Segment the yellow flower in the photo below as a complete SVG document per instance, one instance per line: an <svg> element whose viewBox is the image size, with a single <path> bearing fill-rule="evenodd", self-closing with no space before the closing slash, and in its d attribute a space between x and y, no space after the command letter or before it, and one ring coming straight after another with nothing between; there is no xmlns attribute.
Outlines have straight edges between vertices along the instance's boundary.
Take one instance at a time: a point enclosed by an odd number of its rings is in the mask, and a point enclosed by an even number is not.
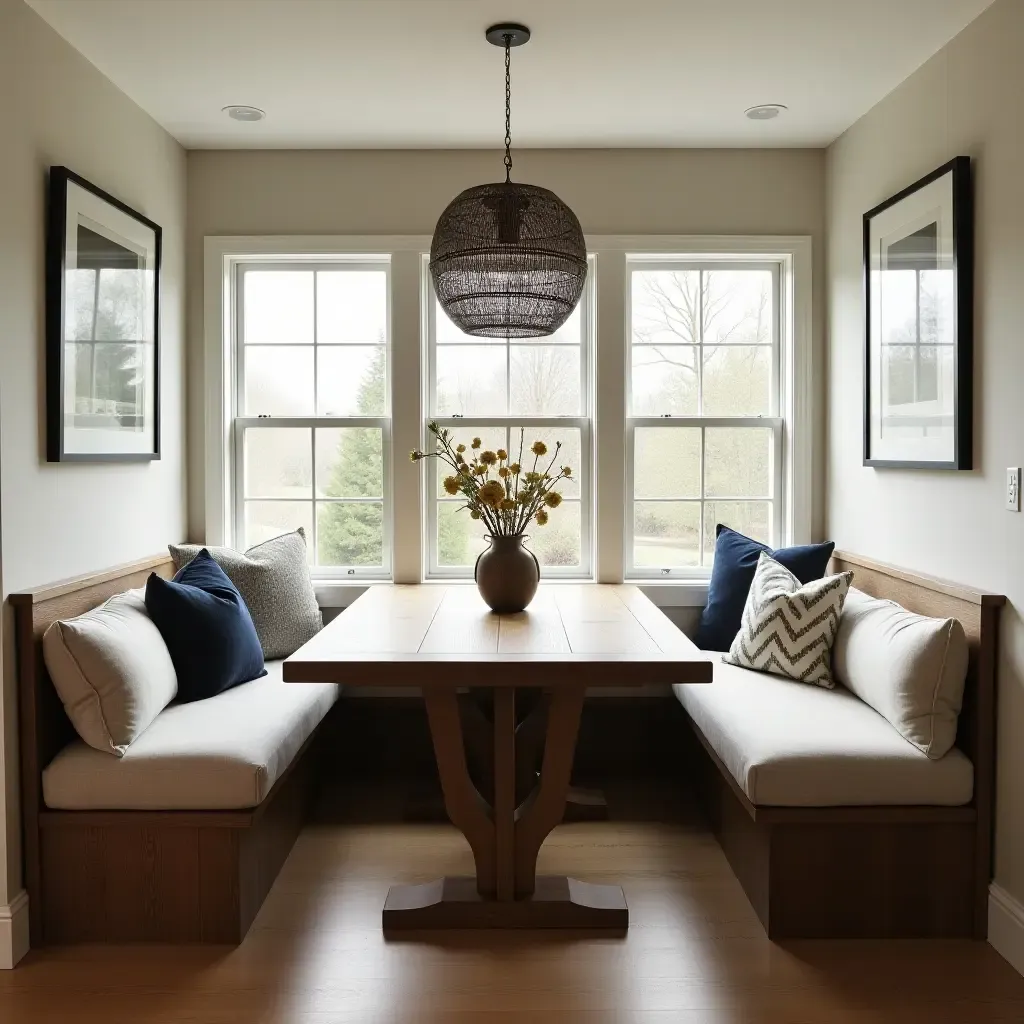
<svg viewBox="0 0 1024 1024"><path fill-rule="evenodd" d="M548 514L543 508L536 513L536 521L539 526L543 526L547 524L549 519Z"/></svg>
<svg viewBox="0 0 1024 1024"><path fill-rule="evenodd" d="M416 462L425 457L423 453L422 453L417 450L411 450L410 453L410 461Z"/></svg>
<svg viewBox="0 0 1024 1024"><path fill-rule="evenodd" d="M571 467L567 466L562 466L562 473L567 477L571 477L572 473Z"/></svg>
<svg viewBox="0 0 1024 1024"><path fill-rule="evenodd" d="M495 453L488 450L485 450L480 454L479 459L481 463L488 466L494 464L498 461L498 457Z"/></svg>
<svg viewBox="0 0 1024 1024"><path fill-rule="evenodd" d="M542 474L532 471L530 471L525 474L525 479L528 484L534 484L538 482L542 479Z"/></svg>
<svg viewBox="0 0 1024 1024"><path fill-rule="evenodd" d="M548 449L544 442L538 440L531 446L531 450L536 456L540 457L546 454Z"/></svg>
<svg viewBox="0 0 1024 1024"><path fill-rule="evenodd" d="M472 439L471 446L474 449L479 449L482 443L480 437L476 437Z"/></svg>
<svg viewBox="0 0 1024 1024"><path fill-rule="evenodd" d="M508 453L503 448L499 448L496 453L499 460L505 461L508 457Z"/></svg>
<svg viewBox="0 0 1024 1024"><path fill-rule="evenodd" d="M460 486L460 482L455 476L449 476L444 479L443 484L444 490L450 495L455 495L459 493Z"/></svg>
<svg viewBox="0 0 1024 1024"><path fill-rule="evenodd" d="M521 467L518 462L514 462L508 467L510 472L514 475L518 475L521 471Z"/></svg>
<svg viewBox="0 0 1024 1024"><path fill-rule="evenodd" d="M474 509L470 511L470 518L473 520L480 520L482 517L481 511Z"/></svg>
<svg viewBox="0 0 1024 1024"><path fill-rule="evenodd" d="M510 474L509 468L505 467L501 467L498 471L499 476L503 478L507 478Z"/></svg>
<svg viewBox="0 0 1024 1024"><path fill-rule="evenodd" d="M484 484L480 489L478 493L479 500L485 504L493 508L497 507L505 497L505 491L501 484L495 479Z"/></svg>
<svg viewBox="0 0 1024 1024"><path fill-rule="evenodd" d="M556 508L562 503L562 497L560 493L551 491L544 496L544 503L551 508Z"/></svg>
<svg viewBox="0 0 1024 1024"><path fill-rule="evenodd" d="M480 476L484 476L487 472L487 466L478 464L473 467L472 471L474 475Z"/></svg>
<svg viewBox="0 0 1024 1024"><path fill-rule="evenodd" d="M514 510L516 506L515 501L509 498L505 498L500 503L499 507L501 511L509 512Z"/></svg>
<svg viewBox="0 0 1024 1024"><path fill-rule="evenodd" d="M526 491L522 491L518 496L517 500L519 504L524 505L528 504L530 500L530 494Z"/></svg>
<svg viewBox="0 0 1024 1024"><path fill-rule="evenodd" d="M456 447L456 452L460 454L464 453L466 450L466 446L460 443Z"/></svg>

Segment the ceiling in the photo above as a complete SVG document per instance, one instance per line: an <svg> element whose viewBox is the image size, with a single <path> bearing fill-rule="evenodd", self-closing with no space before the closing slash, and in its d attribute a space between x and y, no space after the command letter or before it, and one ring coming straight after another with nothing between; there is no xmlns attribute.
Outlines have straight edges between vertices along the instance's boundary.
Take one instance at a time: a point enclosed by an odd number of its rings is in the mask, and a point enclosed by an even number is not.
<svg viewBox="0 0 1024 1024"><path fill-rule="evenodd" d="M530 44L512 52L514 145L537 147L614 147L823 146L836 137L984 10L992 0L27 0L39 14L183 144L192 148L450 148L499 146L503 135L503 54L486 43L482 32L492 21L521 20L534 32ZM229 103L264 108L267 119L251 125L232 121L220 110ZM753 122L743 116L747 106L783 102L790 110L774 121Z"/></svg>

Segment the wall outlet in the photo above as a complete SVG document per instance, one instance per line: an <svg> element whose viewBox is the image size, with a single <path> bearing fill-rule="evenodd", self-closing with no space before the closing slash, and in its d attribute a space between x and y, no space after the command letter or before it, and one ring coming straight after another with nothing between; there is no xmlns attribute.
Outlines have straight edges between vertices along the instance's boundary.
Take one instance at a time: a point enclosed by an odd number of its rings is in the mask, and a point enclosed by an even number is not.
<svg viewBox="0 0 1024 1024"><path fill-rule="evenodd" d="M1020 512L1021 467L1011 467L1006 469L1006 481L1005 504L1006 509L1011 511Z"/></svg>

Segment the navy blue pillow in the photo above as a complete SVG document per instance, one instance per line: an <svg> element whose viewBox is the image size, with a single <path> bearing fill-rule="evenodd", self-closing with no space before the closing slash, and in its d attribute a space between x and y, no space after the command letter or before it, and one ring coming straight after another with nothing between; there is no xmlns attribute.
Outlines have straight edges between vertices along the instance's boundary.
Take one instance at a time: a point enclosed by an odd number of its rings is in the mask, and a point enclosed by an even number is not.
<svg viewBox="0 0 1024 1024"><path fill-rule="evenodd" d="M715 558L709 588L707 603L700 618L695 641L702 650L727 652L740 628L743 611L761 552L767 552L788 569L803 583L822 578L825 574L835 546L834 542L790 547L774 550L719 523L716 532Z"/></svg>
<svg viewBox="0 0 1024 1024"><path fill-rule="evenodd" d="M169 581L152 573L147 581L145 601L148 612L167 645L178 680L177 701L186 702L204 699L266 674L262 649L248 609L235 586L205 548Z"/></svg>

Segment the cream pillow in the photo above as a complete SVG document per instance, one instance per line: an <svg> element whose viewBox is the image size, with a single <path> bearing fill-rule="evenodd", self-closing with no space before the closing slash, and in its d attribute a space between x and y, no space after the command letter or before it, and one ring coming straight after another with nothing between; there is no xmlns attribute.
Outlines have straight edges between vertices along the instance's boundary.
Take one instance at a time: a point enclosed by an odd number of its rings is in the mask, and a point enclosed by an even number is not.
<svg viewBox="0 0 1024 1024"><path fill-rule="evenodd" d="M174 667L162 636L147 613L142 591L128 591L73 619L53 622L43 634L43 651L47 669L69 717L80 737L93 748L120 756L177 694L177 682Z"/></svg>
<svg viewBox="0 0 1024 1024"><path fill-rule="evenodd" d="M792 572L765 552L761 552L741 619L741 627L723 661L742 667L775 674L827 688L834 686L831 668L831 652L844 602L853 574L847 572L802 584Z"/></svg>
<svg viewBox="0 0 1024 1024"><path fill-rule="evenodd" d="M968 663L968 644L959 620L930 618L913 613L893 602L874 598L852 588L841 618L833 656L833 666L837 679L887 720L908 741L932 759L941 758L954 746Z"/></svg>

